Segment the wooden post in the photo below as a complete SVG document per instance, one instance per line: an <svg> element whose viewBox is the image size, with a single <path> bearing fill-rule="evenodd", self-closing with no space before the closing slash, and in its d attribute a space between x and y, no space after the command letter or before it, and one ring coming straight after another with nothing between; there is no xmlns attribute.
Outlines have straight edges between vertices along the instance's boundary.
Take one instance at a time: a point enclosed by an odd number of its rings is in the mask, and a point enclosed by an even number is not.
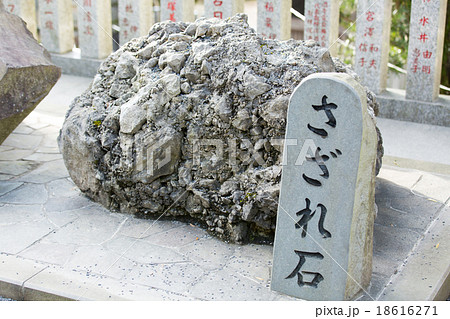
<svg viewBox="0 0 450 319"><path fill-rule="evenodd" d="M355 40L356 51L354 69L361 78L364 84L377 94L386 89L388 57L390 48L389 43L390 34L391 16L392 0L359 0L357 12L356 41Z"/></svg>
<svg viewBox="0 0 450 319"><path fill-rule="evenodd" d="M446 16L447 0L412 0L409 40L406 97L408 99L431 102L438 98L441 73L443 48Z"/></svg>
<svg viewBox="0 0 450 319"><path fill-rule="evenodd" d="M258 16L257 23L257 28L258 32L267 38L285 40L291 38L291 15L290 10L292 6L292 0L259 0L257 3L257 12Z"/></svg>
<svg viewBox="0 0 450 319"><path fill-rule="evenodd" d="M112 40L111 5L111 0L84 0L78 2L78 21L79 43L82 57L98 59L102 59L108 56L112 50Z"/></svg>
<svg viewBox="0 0 450 319"><path fill-rule="evenodd" d="M175 22L183 21L188 22L194 21L194 10L195 0L161 0L161 16L160 20L162 21L169 20Z"/></svg>
<svg viewBox="0 0 450 319"><path fill-rule="evenodd" d="M314 40L320 43L320 45L328 49L333 56L337 49L336 41L338 37L339 23L339 0L305 0L305 25L304 40Z"/></svg>
<svg viewBox="0 0 450 319"><path fill-rule="evenodd" d="M215 17L221 19L225 19L232 16L236 14L244 11L244 0L204 0L205 12L205 17L210 18Z"/></svg>
<svg viewBox="0 0 450 319"><path fill-rule="evenodd" d="M58 53L65 53L71 51L74 45L74 32L72 10L72 0L48 0L39 2L39 21L41 42L48 51Z"/></svg>
<svg viewBox="0 0 450 319"><path fill-rule="evenodd" d="M138 37L146 35L154 22L153 15L153 0L119 0L118 10L120 31L120 44L122 45L132 39Z"/></svg>

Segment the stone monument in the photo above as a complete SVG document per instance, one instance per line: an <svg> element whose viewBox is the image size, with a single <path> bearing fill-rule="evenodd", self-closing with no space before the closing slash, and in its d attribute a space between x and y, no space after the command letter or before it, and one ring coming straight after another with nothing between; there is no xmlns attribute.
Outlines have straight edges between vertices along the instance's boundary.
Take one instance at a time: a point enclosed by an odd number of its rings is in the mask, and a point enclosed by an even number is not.
<svg viewBox="0 0 450 319"><path fill-rule="evenodd" d="M388 61L388 57L390 48L389 43L391 19L392 0L358 0L357 16L360 17L357 21L356 30L356 40L355 44L356 48L355 63L354 62L355 70L360 77L364 85L368 86L371 90L378 94L386 89Z"/></svg>
<svg viewBox="0 0 450 319"><path fill-rule="evenodd" d="M39 1L39 23L41 42L50 52L59 53L65 53L71 51L74 45L74 36L73 13L72 0L52 0L48 1Z"/></svg>
<svg viewBox="0 0 450 319"><path fill-rule="evenodd" d="M204 0L205 16L208 18L213 18L213 17L221 19L225 19L231 17L236 14L244 11L244 0Z"/></svg>
<svg viewBox="0 0 450 319"><path fill-rule="evenodd" d="M372 247L375 210L374 194L375 190L375 171L377 136L375 125L367 112L366 95L363 87L348 74L323 73L311 75L303 80L291 96L288 111L283 167L275 238L271 289L307 300L350 300L360 291L369 285L372 271ZM312 146L307 154L301 150L305 144Z"/></svg>
<svg viewBox="0 0 450 319"><path fill-rule="evenodd" d="M148 32L153 22L153 0L119 0L118 7L120 34L119 40L121 45L136 37L143 36Z"/></svg>
<svg viewBox="0 0 450 319"><path fill-rule="evenodd" d="M82 57L96 59L102 59L108 56L112 51L112 33L111 0L87 0L79 2L78 11L79 45Z"/></svg>
<svg viewBox="0 0 450 319"><path fill-rule="evenodd" d="M30 31L26 29L25 23L18 17L5 11L1 0L0 1L0 144L35 107L48 93L60 77L61 70L52 64L48 53L33 37Z"/></svg>
<svg viewBox="0 0 450 319"><path fill-rule="evenodd" d="M339 0L305 0L305 21L304 40L313 40L319 43L323 47L327 48L333 56L337 49L336 41L338 37L339 25Z"/></svg>
<svg viewBox="0 0 450 319"><path fill-rule="evenodd" d="M406 98L408 99L431 102L437 99L439 92L439 87L440 83L444 37L446 16L447 0L413 0L411 6L411 14L408 53L408 61L406 93Z"/></svg>
<svg viewBox="0 0 450 319"><path fill-rule="evenodd" d="M258 17L257 26L258 32L267 38L285 40L290 38L291 32L291 15L290 11L292 4L292 0L270 0L272 1L265 0L257 2Z"/></svg>
<svg viewBox="0 0 450 319"><path fill-rule="evenodd" d="M160 20L162 21L169 20L173 22L190 21L194 21L194 12L195 0L161 0L161 11Z"/></svg>

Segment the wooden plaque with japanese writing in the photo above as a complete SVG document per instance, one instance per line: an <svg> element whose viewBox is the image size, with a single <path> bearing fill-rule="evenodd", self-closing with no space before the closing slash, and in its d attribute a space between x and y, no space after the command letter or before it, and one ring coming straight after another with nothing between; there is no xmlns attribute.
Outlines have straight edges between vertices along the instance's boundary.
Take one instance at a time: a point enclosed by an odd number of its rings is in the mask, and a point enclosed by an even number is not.
<svg viewBox="0 0 450 319"><path fill-rule="evenodd" d="M372 268L372 244L373 238L375 165L377 141L375 125L368 113L365 90L350 75L336 73L322 73L309 76L297 87L291 97L288 111L286 135L283 157L283 168L274 247L274 256L271 289L307 300L350 300L369 285Z"/></svg>

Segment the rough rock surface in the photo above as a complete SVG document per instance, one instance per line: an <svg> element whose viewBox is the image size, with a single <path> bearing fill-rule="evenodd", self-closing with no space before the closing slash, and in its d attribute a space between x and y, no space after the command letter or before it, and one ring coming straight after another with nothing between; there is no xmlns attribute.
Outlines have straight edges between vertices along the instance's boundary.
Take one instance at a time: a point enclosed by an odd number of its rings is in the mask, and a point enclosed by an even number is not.
<svg viewBox="0 0 450 319"><path fill-rule="evenodd" d="M72 102L59 138L60 146L67 167L73 180L87 195L111 209L142 216L187 218L201 221L211 232L226 240L244 242L250 239L272 236L275 228L282 156L280 150L285 131L287 106L290 95L303 78L315 72L345 72L356 75L314 42L265 40L248 26L246 15L237 15L228 20L202 19L190 24L167 22L155 24L147 36L132 40L104 61L89 90ZM369 113L374 118L377 108L373 95L367 91ZM379 165L382 157L381 136L379 146Z"/></svg>
<svg viewBox="0 0 450 319"><path fill-rule="evenodd" d="M24 21L17 16L6 12L1 0L0 3L0 145L7 137L36 106L48 93L60 77L61 70L51 63L49 53L34 39L32 34L26 27Z"/></svg>

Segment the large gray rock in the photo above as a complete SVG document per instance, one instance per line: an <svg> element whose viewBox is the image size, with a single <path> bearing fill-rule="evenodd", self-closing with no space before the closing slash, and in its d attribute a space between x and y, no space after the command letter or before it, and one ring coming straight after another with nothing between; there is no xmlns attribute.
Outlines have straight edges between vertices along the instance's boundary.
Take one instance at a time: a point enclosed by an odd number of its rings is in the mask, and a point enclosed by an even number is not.
<svg viewBox="0 0 450 319"><path fill-rule="evenodd" d="M274 232L281 172L281 144L285 134L286 112L290 95L303 78L316 72L345 72L357 77L339 61L332 59L327 51L314 42L266 40L248 26L246 15L238 15L228 20L202 19L191 24L167 22L155 24L147 36L132 40L104 61L91 86L84 94L73 101L60 134L60 147L67 167L73 180L87 195L111 209L142 216L160 217L160 215L200 221L213 233L226 240L237 242L260 238L271 238ZM368 111L374 121L377 105L372 94L367 92ZM382 149L380 136L378 156L381 165Z"/></svg>
<svg viewBox="0 0 450 319"><path fill-rule="evenodd" d="M61 70L51 63L50 56L48 52L35 40L23 21L18 17L5 11L1 0L0 1L0 145L7 137L36 106L48 93L60 77Z"/></svg>

